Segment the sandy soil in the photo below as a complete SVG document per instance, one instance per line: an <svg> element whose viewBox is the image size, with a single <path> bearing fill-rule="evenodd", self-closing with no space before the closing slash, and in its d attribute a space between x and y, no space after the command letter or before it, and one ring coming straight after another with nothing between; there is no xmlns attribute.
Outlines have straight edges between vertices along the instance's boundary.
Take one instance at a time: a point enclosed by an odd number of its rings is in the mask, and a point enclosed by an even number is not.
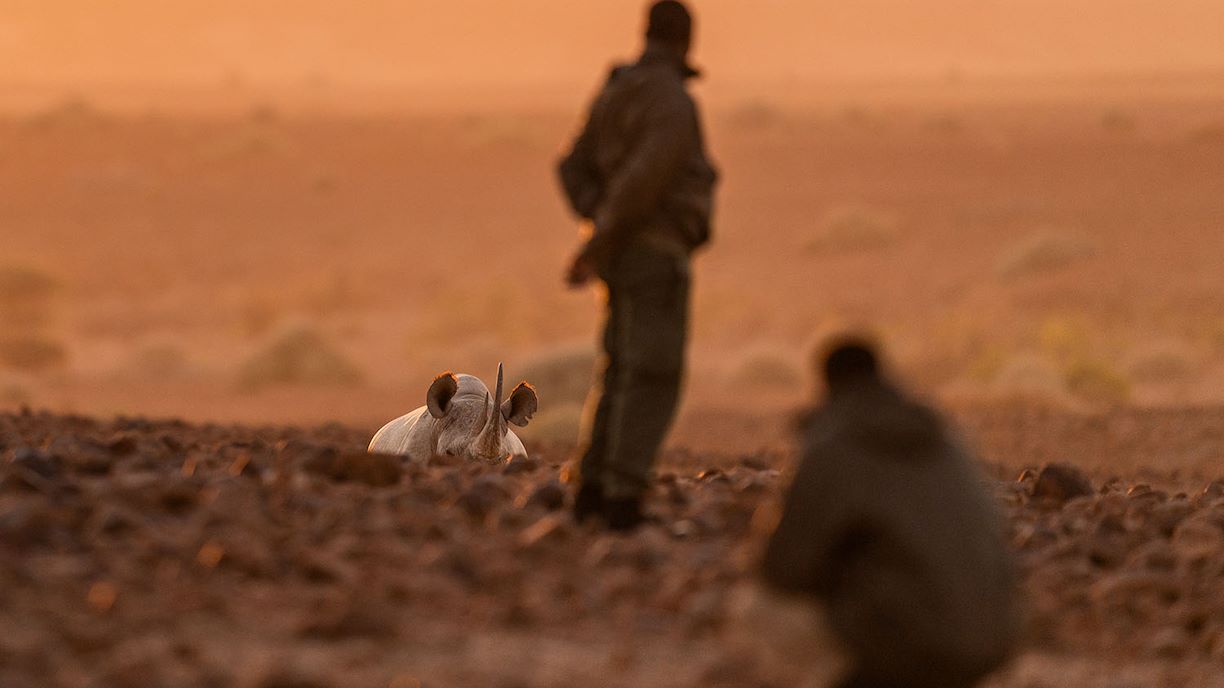
<svg viewBox="0 0 1224 688"><path fill-rule="evenodd" d="M246 115L111 114L82 99L0 119L1 338L44 347L0 356L0 403L91 413L142 413L226 421L378 423L418 405L431 376L448 367L487 376L503 359L512 378L593 339L598 313L590 295L560 289L559 274L576 237L551 177L552 162L577 121L578 97L569 108L478 114L322 116L253 104ZM1224 271L1220 271L1224 102L1212 91L1153 91L1138 83L1021 96L947 86L905 99L851 89L800 109L764 99L724 104L710 111L710 146L724 173L716 241L697 263L690 407L785 408L806 397L806 355L821 335L851 325L877 331L907 379L920 390L949 401L1034 395L1070 407L1180 405L1219 401L1224 385ZM356 374L291 386L250 384L246 366L292 330L315 332ZM31 273L52 285L32 296L19 285ZM545 410L573 402L542 389Z"/></svg>
<svg viewBox="0 0 1224 688"><path fill-rule="evenodd" d="M0 416L0 587L0 684L7 686L698 686L818 685L838 670L839 655L817 621L789 604L763 597L750 586L759 538L751 522L758 506L776 497L792 459L788 452L668 454L652 495L658 522L627 538L575 527L564 512L564 447L533 446L534 460L512 466L445 464L418 466L362 453L368 433L334 424L315 428L220 426L126 418L104 421L32 413ZM1022 655L991 686L1224 686L1224 484L1201 477L1210 465L1174 446L1164 463L1136 469L1127 457L1075 454L1095 427L1077 418L1013 408L964 418L968 431L990 459L983 467L1007 512L1029 614ZM1094 494L1068 500L1036 498L1034 470L1047 442L1090 466ZM1218 436L1224 409L1163 415L1120 414L1095 421L1157 442L1173 423L1202 438ZM1030 426L1039 418L1047 434L1035 444Z"/></svg>

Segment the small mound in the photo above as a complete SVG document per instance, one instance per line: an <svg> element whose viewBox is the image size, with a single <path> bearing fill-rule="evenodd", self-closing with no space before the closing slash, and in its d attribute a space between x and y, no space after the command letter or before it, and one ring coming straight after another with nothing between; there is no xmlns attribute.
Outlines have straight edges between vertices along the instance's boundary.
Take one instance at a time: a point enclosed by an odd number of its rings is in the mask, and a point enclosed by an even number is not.
<svg viewBox="0 0 1224 688"><path fill-rule="evenodd" d="M816 234L809 239L805 246L806 250L815 253L850 253L875 251L886 247L896 242L898 221L892 214L864 206L846 206L834 209L825 215Z"/></svg>
<svg viewBox="0 0 1224 688"><path fill-rule="evenodd" d="M255 354L241 366L238 375L239 384L244 388L253 389L281 385L356 385L364 379L361 371L328 342L319 332L308 326L293 326L273 337L263 349Z"/></svg>
<svg viewBox="0 0 1224 688"><path fill-rule="evenodd" d="M47 321L53 298L60 288L60 282L47 272L33 267L22 265L0 265L0 322L13 326L31 326L43 324Z"/></svg>
<svg viewBox="0 0 1224 688"><path fill-rule="evenodd" d="M744 352L735 366L729 381L735 386L759 389L767 388L774 389L794 389L802 384L803 374L799 366L792 356L773 348L761 346Z"/></svg>
<svg viewBox="0 0 1224 688"><path fill-rule="evenodd" d="M566 404L583 404L589 392L596 362L596 353L590 345L583 343L575 343L540 352L524 363L522 377L534 386L550 407L559 407Z"/></svg>
<svg viewBox="0 0 1224 688"><path fill-rule="evenodd" d="M570 445L578 441L581 432L584 410L583 403L568 402L554 406L550 406L537 413L526 428L515 428L515 432L527 440L552 445Z"/></svg>
<svg viewBox="0 0 1224 688"><path fill-rule="evenodd" d="M0 365L11 369L32 372L43 372L63 367L66 363L68 358L67 350L62 343L45 337L33 335L7 337L0 340Z"/></svg>
<svg viewBox="0 0 1224 688"><path fill-rule="evenodd" d="M996 267L996 273L1001 279L1012 280L1057 271L1095 254L1095 248L1091 241L1079 235L1055 232L1041 232L1023 238L1002 253Z"/></svg>

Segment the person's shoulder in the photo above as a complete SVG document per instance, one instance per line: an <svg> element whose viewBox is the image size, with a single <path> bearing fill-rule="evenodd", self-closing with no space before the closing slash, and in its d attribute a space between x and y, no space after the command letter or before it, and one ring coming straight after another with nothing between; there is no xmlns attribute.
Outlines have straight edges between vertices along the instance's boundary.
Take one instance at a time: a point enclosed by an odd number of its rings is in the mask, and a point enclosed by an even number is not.
<svg viewBox="0 0 1224 688"><path fill-rule="evenodd" d="M610 67L606 80L606 84L613 84L630 73L634 65L627 63L615 63Z"/></svg>

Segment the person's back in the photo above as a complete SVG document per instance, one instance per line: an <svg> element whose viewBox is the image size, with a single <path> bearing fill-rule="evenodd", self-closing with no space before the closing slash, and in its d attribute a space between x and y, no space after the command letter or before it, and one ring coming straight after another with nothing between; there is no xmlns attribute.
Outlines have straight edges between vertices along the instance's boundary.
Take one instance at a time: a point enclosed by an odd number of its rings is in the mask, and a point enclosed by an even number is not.
<svg viewBox="0 0 1224 688"><path fill-rule="evenodd" d="M697 108L686 87L686 81L697 74L670 43L650 39L638 61L615 67L592 105L586 125L559 166L559 176L573 211L596 226L591 258L598 263L626 243L638 240L669 253L686 255L707 241L712 210L712 190L718 176L707 158Z"/></svg>
<svg viewBox="0 0 1224 688"><path fill-rule="evenodd" d="M811 415L804 430L803 454L779 526L771 538L764 562L765 581L781 589L812 594L826 601L831 624L856 660L855 670L844 685L969 686L1004 662L1015 640L1016 628L1012 571L996 510L970 461L933 412L909 400L876 374L869 350L858 347L859 365L870 367L870 374L853 374L844 379L830 379L830 400Z"/></svg>

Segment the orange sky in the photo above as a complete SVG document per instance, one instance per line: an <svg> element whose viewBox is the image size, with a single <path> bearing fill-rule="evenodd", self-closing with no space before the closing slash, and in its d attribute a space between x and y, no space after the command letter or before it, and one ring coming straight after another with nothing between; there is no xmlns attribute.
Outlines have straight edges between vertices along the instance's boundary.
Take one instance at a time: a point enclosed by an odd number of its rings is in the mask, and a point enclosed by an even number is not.
<svg viewBox="0 0 1224 688"><path fill-rule="evenodd" d="M366 86L405 86L591 83L609 59L635 50L644 2L629 0L0 0L0 81L85 88L101 82L219 83L232 76L253 83L294 84L312 80ZM822 78L938 77L954 71L969 75L1048 75L1224 70L1224 1L1208 0L692 0L700 18L698 59L725 82Z"/></svg>

